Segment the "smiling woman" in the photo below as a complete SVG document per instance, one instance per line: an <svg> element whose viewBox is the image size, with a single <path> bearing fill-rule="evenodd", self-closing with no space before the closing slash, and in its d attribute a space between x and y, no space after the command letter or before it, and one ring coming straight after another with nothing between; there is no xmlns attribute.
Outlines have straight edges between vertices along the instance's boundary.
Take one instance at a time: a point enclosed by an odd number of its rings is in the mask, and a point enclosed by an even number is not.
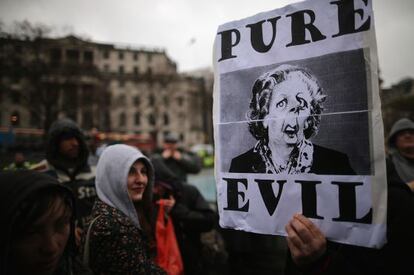
<svg viewBox="0 0 414 275"><path fill-rule="evenodd" d="M92 211L88 233L84 231L82 251L86 251L86 239L89 234L88 244L90 249L89 266L95 274L165 274L163 270L155 265L151 257L150 249L155 243L152 227L152 198L154 175L154 170L150 160L134 147L122 144L115 144L107 147L103 152L97 164L96 188L98 197Z"/></svg>
<svg viewBox="0 0 414 275"><path fill-rule="evenodd" d="M136 161L131 167L129 172L128 175L127 181L128 193L131 200L135 203L139 202L142 200L145 189L148 183L148 170L144 162L142 161Z"/></svg>
<svg viewBox="0 0 414 275"><path fill-rule="evenodd" d="M316 78L306 69L289 65L282 65L261 75L255 82L252 89L252 97L248 114L250 132L258 141L252 149L234 158L231 163L230 172L247 173L276 173L295 174L304 173L350 175L355 174L349 163L348 157L342 153L313 144L310 140L318 132L323 108L322 104L326 98Z"/></svg>

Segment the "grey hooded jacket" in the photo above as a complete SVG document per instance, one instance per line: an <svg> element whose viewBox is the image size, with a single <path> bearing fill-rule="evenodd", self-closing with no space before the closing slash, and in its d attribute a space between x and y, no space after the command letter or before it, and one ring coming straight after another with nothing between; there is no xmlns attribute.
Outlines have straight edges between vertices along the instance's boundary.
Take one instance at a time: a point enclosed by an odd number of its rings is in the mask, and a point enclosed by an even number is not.
<svg viewBox="0 0 414 275"><path fill-rule="evenodd" d="M130 168L137 160L141 160L146 164L148 171L148 183L143 196L143 204L151 203L154 177L154 170L152 165L148 158L137 149L128 145L118 144L107 147L103 152L98 163L96 173L96 185L97 195L99 199L110 206L119 210L131 219L139 228L140 226L139 220L133 203L129 197L127 186L127 179Z"/></svg>
<svg viewBox="0 0 414 275"><path fill-rule="evenodd" d="M165 274L152 260L150 254L150 245L148 224L139 219L133 202L128 195L127 179L129 170L136 160L141 160L147 165L148 182L143 195L142 205L144 217L150 212L146 207L151 201L153 177L153 168L148 159L136 148L127 145L117 144L106 148L98 161L96 183L98 198L92 210L91 221L88 228L90 238L88 243L90 248L89 266L95 274ZM86 248L86 236L82 243Z"/></svg>
<svg viewBox="0 0 414 275"><path fill-rule="evenodd" d="M389 153L389 157L397 173L401 180L407 183L414 180L414 161L409 159L405 157L401 154L396 146L395 140L398 133L404 130L414 130L414 122L407 118L403 118L394 123L389 135L388 139Z"/></svg>

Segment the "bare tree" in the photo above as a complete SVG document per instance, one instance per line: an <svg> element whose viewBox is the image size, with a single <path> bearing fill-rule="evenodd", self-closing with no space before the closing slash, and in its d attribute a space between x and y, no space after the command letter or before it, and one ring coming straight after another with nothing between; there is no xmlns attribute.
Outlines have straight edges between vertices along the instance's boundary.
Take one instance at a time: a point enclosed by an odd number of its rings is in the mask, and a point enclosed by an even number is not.
<svg viewBox="0 0 414 275"><path fill-rule="evenodd" d="M0 81L1 89L6 92L9 96L18 96L20 99L20 104L26 108L30 114L33 127L43 128L46 133L51 124L57 117L60 112L64 112L67 114L76 114L82 103L81 96L77 94L77 87L81 86L80 76L90 75L100 80L100 75L98 70L91 62L87 64L81 64L78 62L54 62L53 57L54 54L53 49L60 50L58 45L54 44L58 40L49 38L52 29L44 24L33 24L27 21L15 22L11 29L13 31L3 32L4 26L0 21L0 42L12 46L2 48L3 52L0 56L0 71L2 76L8 76ZM18 82L19 89L13 89L13 82ZM97 85L96 89L104 89L106 85Z"/></svg>

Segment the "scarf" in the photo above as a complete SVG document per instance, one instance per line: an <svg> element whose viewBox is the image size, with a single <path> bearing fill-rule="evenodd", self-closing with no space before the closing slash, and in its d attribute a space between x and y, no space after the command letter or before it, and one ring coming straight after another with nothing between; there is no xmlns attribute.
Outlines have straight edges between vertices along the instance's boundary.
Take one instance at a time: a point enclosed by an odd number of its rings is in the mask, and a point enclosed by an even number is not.
<svg viewBox="0 0 414 275"><path fill-rule="evenodd" d="M393 150L392 154L391 155L391 160L392 160L398 174L402 180L406 183L410 182L414 180L414 161L411 161L401 155L397 150Z"/></svg>
<svg viewBox="0 0 414 275"><path fill-rule="evenodd" d="M289 157L287 162L281 159L276 159L276 163L273 162L272 156L272 152L267 144L260 141L257 142L254 148L254 152L258 153L261 157L264 164L266 168L266 173L277 174L281 173L292 174L308 173L310 171L313 161L313 145L309 140L304 139L298 144L294 147ZM278 152L273 152L276 154Z"/></svg>

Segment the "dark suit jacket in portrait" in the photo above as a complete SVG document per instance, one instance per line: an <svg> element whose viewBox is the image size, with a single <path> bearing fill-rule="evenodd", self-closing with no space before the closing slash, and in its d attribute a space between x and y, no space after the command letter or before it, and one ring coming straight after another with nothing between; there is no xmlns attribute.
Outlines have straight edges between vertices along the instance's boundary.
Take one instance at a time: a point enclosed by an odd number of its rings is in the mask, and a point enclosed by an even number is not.
<svg viewBox="0 0 414 275"><path fill-rule="evenodd" d="M330 149L313 144L314 148L312 165L309 173L325 175L356 175L355 171L351 167L349 160L346 154ZM232 160L229 172L240 173L266 173L266 167L259 153L250 149L250 150L232 159Z"/></svg>

